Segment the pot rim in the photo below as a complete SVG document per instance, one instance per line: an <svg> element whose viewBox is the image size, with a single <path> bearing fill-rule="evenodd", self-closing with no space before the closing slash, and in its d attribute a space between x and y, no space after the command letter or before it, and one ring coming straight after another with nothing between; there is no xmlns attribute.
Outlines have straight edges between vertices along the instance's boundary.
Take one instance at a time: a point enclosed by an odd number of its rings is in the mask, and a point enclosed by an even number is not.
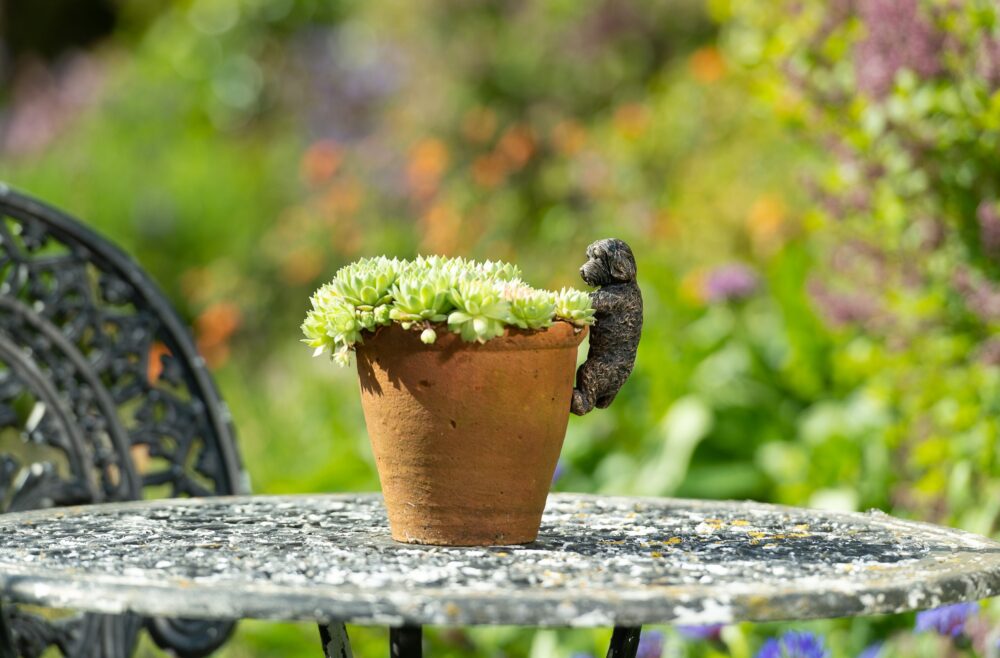
<svg viewBox="0 0 1000 658"><path fill-rule="evenodd" d="M363 340L355 346L358 351L376 349L380 337L410 342L415 349L423 351L453 351L461 349L484 352L499 351L525 351L574 348L579 346L590 330L587 326L580 327L563 320L556 320L547 329L527 330L514 327L506 327L503 335L488 340L484 343L463 341L459 334L448 331L446 323L431 323L432 328L439 330L436 341L431 344L426 344L419 340L422 324L406 330L398 323L378 327L374 332L366 331L362 332Z"/></svg>

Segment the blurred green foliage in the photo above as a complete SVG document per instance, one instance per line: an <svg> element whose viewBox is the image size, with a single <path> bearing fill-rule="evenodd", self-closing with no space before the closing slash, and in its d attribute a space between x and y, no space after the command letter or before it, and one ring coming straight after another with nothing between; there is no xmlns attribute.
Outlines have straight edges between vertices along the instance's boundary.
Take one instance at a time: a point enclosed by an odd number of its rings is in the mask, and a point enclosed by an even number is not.
<svg viewBox="0 0 1000 658"><path fill-rule="evenodd" d="M997 4L873 0L865 3L802 2L778 31L769 5L748 2L730 8L727 39L731 51L751 68L762 97L805 136L827 147L835 157L807 181L817 202L808 215L816 229L811 241L819 263L808 286L842 353L832 361L835 376L863 406L850 415L864 420L866 441L880 446L872 467L879 483L858 502L991 534L997 532L997 465L1000 344L1000 214L997 210L1000 149L1000 30ZM894 30L909 35L905 48L888 33Z"/></svg>
<svg viewBox="0 0 1000 658"><path fill-rule="evenodd" d="M190 0L150 8L122 2L112 37L44 64L23 57L15 63L0 115L0 178L83 217L137 257L189 319L234 414L254 488L262 493L377 489L353 374L311 357L297 340L310 293L344 264L364 255L433 253L513 261L535 287L575 285L585 246L596 238L616 236L633 244L648 314L636 370L611 409L570 421L558 490L754 499L841 509L876 508L996 535L1000 488L998 460L1000 269L998 68L994 3L911 3L801 0L797 3L639 0L431 1L418 10L400 0L366 3L311 0ZM601 654L609 633L496 629L433 632L431 652L443 656L568 656L576 650ZM318 639L312 626L247 622L222 656L314 656ZM800 625L825 634L835 656L847 656L911 623L909 616ZM690 642L664 628L675 655L749 657L776 625L725 628L720 643ZM945 641L927 634L896 636L886 655L941 655ZM385 652L385 630L350 628L358 656ZM877 40L888 23L910 31L907 48Z"/></svg>

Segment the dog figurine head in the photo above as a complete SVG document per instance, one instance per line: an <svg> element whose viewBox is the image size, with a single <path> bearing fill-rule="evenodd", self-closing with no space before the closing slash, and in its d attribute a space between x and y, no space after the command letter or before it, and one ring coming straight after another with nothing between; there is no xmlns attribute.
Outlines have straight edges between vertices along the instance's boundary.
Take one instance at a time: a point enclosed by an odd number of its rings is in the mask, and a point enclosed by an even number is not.
<svg viewBox="0 0 1000 658"><path fill-rule="evenodd" d="M612 238L599 240L591 244L587 249L586 253L588 260L580 269L581 278L590 286L598 287L607 285L632 282L636 277L636 263L630 247L622 240Z"/></svg>

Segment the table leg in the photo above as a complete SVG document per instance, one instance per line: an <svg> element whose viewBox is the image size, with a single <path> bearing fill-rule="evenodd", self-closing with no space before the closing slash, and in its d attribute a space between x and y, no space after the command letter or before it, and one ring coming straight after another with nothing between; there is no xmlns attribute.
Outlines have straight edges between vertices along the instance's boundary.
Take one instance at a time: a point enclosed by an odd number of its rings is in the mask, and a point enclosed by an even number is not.
<svg viewBox="0 0 1000 658"><path fill-rule="evenodd" d="M329 624L319 624L319 631L325 658L353 658L349 640L345 625L339 622L333 622Z"/></svg>
<svg viewBox="0 0 1000 658"><path fill-rule="evenodd" d="M414 626L391 627L390 631L390 658L422 658L422 627L418 625Z"/></svg>
<svg viewBox="0 0 1000 658"><path fill-rule="evenodd" d="M0 658L17 658L17 653L14 644L12 629L4 612L2 602L0 602Z"/></svg>
<svg viewBox="0 0 1000 658"><path fill-rule="evenodd" d="M615 626L607 655L607 658L635 658L637 652L640 636L641 626L630 627L620 626Z"/></svg>

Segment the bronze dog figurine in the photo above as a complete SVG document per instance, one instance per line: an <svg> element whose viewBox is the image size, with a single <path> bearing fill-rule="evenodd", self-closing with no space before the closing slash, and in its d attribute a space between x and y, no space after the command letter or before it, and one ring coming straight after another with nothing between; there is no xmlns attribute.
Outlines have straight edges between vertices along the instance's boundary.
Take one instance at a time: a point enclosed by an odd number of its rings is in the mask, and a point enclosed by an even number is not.
<svg viewBox="0 0 1000 658"><path fill-rule="evenodd" d="M609 406L633 369L642 328L643 310L641 294L636 282L636 263L631 250L624 241L616 239L605 239L592 243L587 250L588 261L580 268L581 277L588 285L598 287L590 296L595 310L595 323L591 326L588 357L578 370L571 405L571 412L583 416L595 407L602 408Z"/></svg>

